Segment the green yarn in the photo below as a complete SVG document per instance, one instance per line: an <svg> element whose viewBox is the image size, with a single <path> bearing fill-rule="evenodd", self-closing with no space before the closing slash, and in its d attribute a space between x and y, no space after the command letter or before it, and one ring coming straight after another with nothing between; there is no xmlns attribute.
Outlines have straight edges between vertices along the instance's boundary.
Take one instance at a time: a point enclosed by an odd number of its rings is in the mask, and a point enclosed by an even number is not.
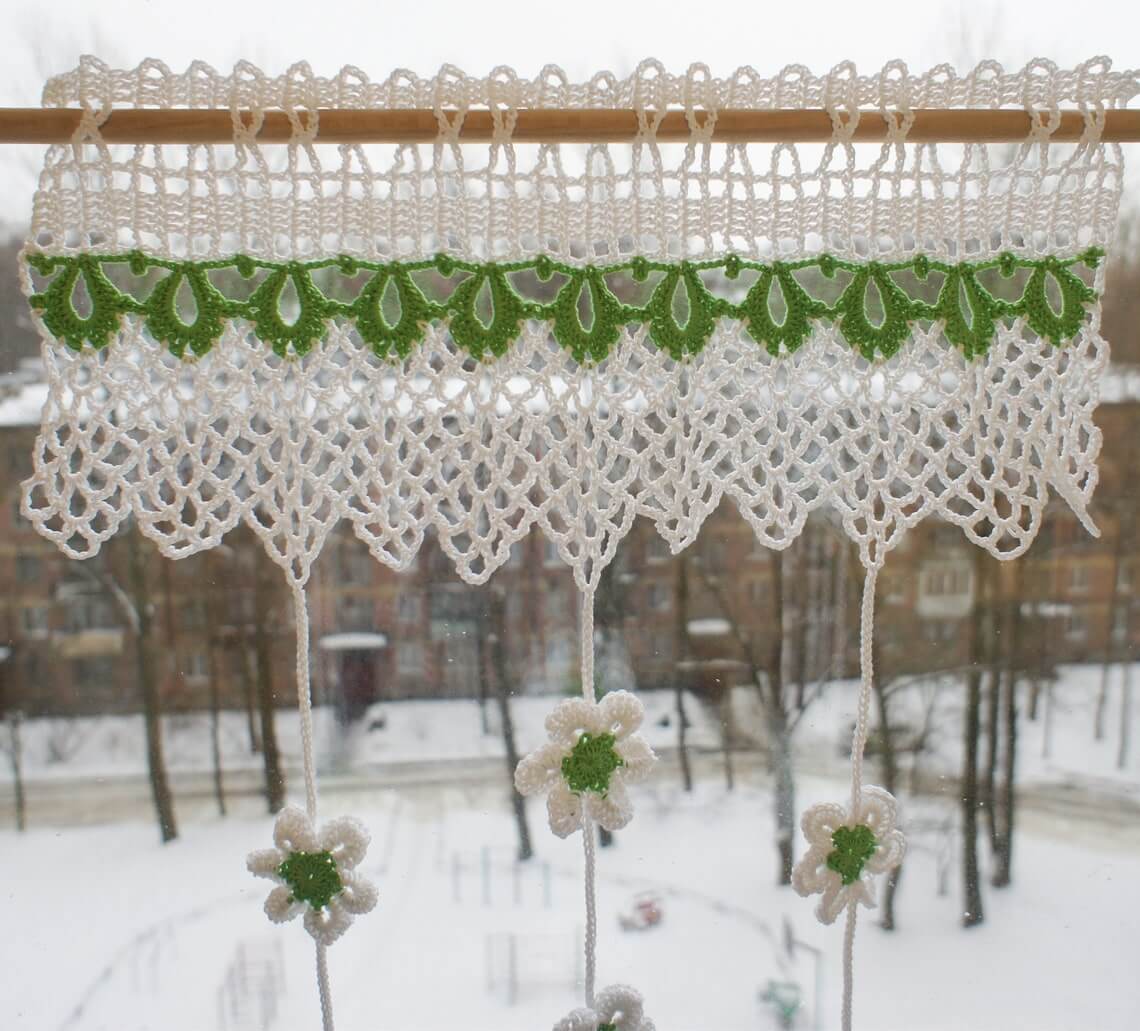
<svg viewBox="0 0 1140 1031"><path fill-rule="evenodd" d="M841 826L832 833L832 842L835 848L827 857L826 864L828 868L840 874L843 885L849 885L858 880L865 864L878 848L878 843L872 831L865 825L860 824L854 827Z"/></svg>
<svg viewBox="0 0 1140 1031"><path fill-rule="evenodd" d="M612 1023L603 1023L598 1026L597 1031L618 1031L617 1025Z"/></svg>
<svg viewBox="0 0 1140 1031"><path fill-rule="evenodd" d="M335 861L329 851L312 852L291 852L278 868L278 874L290 888L292 901L302 901L319 910L327 906L333 898L344 889Z"/></svg>
<svg viewBox="0 0 1140 1031"><path fill-rule="evenodd" d="M810 336L814 322L833 322L847 343L869 360L895 355L917 323L941 322L947 339L969 358L985 354L995 338L998 319L1024 316L1035 333L1059 346L1078 332L1097 292L1072 271L1075 265L1096 268L1104 251L1091 247L1073 258L1022 258L1007 252L987 261L947 263L921 255L896 263L846 261L827 254L789 262L758 263L732 255L704 262L657 262L638 256L606 266L572 266L543 255L517 262L473 263L445 255L419 261L379 263L342 255L308 262L273 262L242 255L205 261L179 261L156 258L137 251L121 254L27 255L28 265L51 281L29 299L51 334L73 349L106 347L127 313L142 316L150 334L178 356L207 354L220 338L227 321L243 318L278 355L306 354L321 339L331 318L349 319L376 355L406 357L433 321L445 321L456 344L477 358L501 357L520 336L524 319L549 320L554 338L579 361L603 361L628 325L644 325L655 344L676 359L703 351L720 318L738 319L751 338L773 355L797 351ZM347 301L326 295L312 276L323 269L368 278ZM700 273L720 272L731 282L750 269L758 276L741 301L715 295ZM107 272L117 265L142 278L155 269L166 273L142 298L113 283ZM987 272L1010 280L1020 269L1029 272L1018 298L1000 299L978 279ZM556 274L564 279L553 296L532 297L512 279L516 273L529 273L544 285ZM631 293L654 274L660 276L643 305L625 303L611 279L624 276ZM246 279L266 273L246 299L233 296L233 275L224 287L212 281L210 273L235 273ZM447 281L442 300L429 300L415 274L435 273ZM184 322L178 312L178 294L186 286L197 310L193 322ZM297 317L288 323L281 312L282 294L289 288L296 295ZM92 311L85 317L75 310L74 293L82 286ZM783 321L773 314L772 294L782 294ZM400 317L389 323L383 308L397 301ZM918 285L908 291L895 276L908 272ZM578 312L583 304L592 311L588 329ZM1059 310L1049 301L1050 279L1060 300ZM840 271L850 276L845 286L831 282ZM935 297L935 285L928 281L932 272L943 276ZM678 320L677 303L687 305L688 317ZM867 297L874 287L880 302L869 306ZM831 291L832 303L816 295ZM489 321L479 313L489 307Z"/></svg>
<svg viewBox="0 0 1140 1031"><path fill-rule="evenodd" d="M564 757L561 764L562 774L570 788L574 793L592 792L604 796L608 791L611 776L614 770L625 764L614 748L615 740L614 734L606 733L598 735L583 733L575 744L570 754Z"/></svg>

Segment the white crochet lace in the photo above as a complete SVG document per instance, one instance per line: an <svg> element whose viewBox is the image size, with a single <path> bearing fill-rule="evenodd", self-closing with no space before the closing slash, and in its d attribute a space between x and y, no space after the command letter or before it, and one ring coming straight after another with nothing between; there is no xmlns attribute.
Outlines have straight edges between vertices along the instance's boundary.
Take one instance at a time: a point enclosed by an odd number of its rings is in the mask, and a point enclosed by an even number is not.
<svg viewBox="0 0 1140 1031"><path fill-rule="evenodd" d="M481 583L509 557L511 543L538 526L572 568L581 592L582 692L594 703L592 598L600 573L637 516L648 518L676 551L690 544L721 499L731 497L766 546L787 547L815 508L833 509L867 565L862 614L862 685L853 752L851 822L863 812L862 762L870 700L874 582L885 555L917 520L936 514L997 555L1019 555L1034 538L1051 488L1086 522L1101 437L1091 418L1108 349L1099 334L1099 303L1089 294L1081 322L1062 340L1039 337L1026 310L997 324L985 352L967 358L939 318L915 319L896 353L859 352L835 318L815 320L799 348L761 347L739 318L718 317L701 346L671 353L646 320L628 320L598 360L576 360L543 319L526 317L500 357L460 347L442 315L424 321L406 356L377 355L345 312L329 319L309 352L270 347L246 317L229 316L200 356L172 352L136 306L118 309L105 346L55 338L42 314L49 391L24 512L71 556L90 556L129 516L173 558L216 545L241 520L251 525L290 577L297 614L298 668L309 822L316 821L304 584L330 530L343 519L385 564L406 567L432 530L464 579ZM28 255L78 259L135 252L160 261L297 261L350 256L372 262L555 260L572 274L594 265L708 260L885 262L986 263L1041 260L1050 271L1110 245L1121 192L1121 148L1100 141L1104 113L1140 93L1140 78L1096 59L1068 72L1039 60L1012 74L990 61L961 77L945 65L915 76L899 61L868 77L846 62L820 78L795 65L768 79L747 68L719 80L698 64L679 77L648 61L626 80L604 72L579 85L551 66L529 81L502 67L480 80L448 67L426 81L403 70L376 84L352 67L324 80L300 63L274 79L243 62L227 77L198 62L180 76L154 61L120 72L91 59L45 87L46 106L79 105L85 113L73 144L49 149L36 197ZM234 140L226 145L114 147L101 141L100 124L121 107L226 107L234 112ZM432 108L441 128L434 143L390 147L314 144L319 107ZM641 128L635 142L582 147L513 143L516 111L544 107L634 108ZM1021 145L938 146L907 141L914 109L954 107L1022 107L1032 115L1031 137ZM835 130L827 145L724 144L710 138L719 109L826 108ZM595 936L593 826L583 816L588 915L586 1004L592 1021ZM879 147L851 143L861 108L889 119L889 139ZM686 111L692 135L685 145L657 141L658 116L671 106ZM472 107L496 113L491 144L463 143L458 130ZM294 130L287 147L258 144L261 116L284 109ZM1081 110L1086 130L1078 145L1049 144L1061 107ZM846 909L844 1026L849 1028L855 900ZM333 1027L323 941L317 955L324 1026ZM852 846L874 831L845 825ZM1091 278L1097 296L1103 288L1103 263ZM25 266L29 294L43 286Z"/></svg>

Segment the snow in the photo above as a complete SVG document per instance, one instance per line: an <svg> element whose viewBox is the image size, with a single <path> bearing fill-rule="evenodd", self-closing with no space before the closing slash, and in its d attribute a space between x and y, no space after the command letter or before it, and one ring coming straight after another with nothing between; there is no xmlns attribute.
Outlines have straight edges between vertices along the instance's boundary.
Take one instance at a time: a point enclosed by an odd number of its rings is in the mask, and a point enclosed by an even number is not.
<svg viewBox="0 0 1140 1031"><path fill-rule="evenodd" d="M207 720L193 716L167 719L168 747L183 836L161 847L144 804L131 820L80 827L37 823L37 794L65 776L77 813L94 807L110 784L95 782L92 770L136 778L144 767L140 718L104 718L84 722L85 735L68 759L49 762L43 754L60 721L27 720L30 832L0 831L5 888L0 894L0 970L0 1005L5 1031L205 1031L310 1031L318 1025L311 942L297 923L274 928L260 912L269 885L244 872L244 854L270 843L272 822L256 796L234 796L226 819L179 790L188 771L208 769ZM318 744L326 758L321 812L358 814L373 831L365 870L381 889L380 905L329 951L338 1027L420 1031L527 1031L547 1027L581 1001L573 984L582 925L580 839L558 840L547 831L542 800L528 806L536 860L517 868L505 770L478 760L503 754L494 704L487 705L491 734L482 734L479 705L470 701L382 703L345 736L327 708L316 711ZM904 799L912 844L898 898L899 931L887 935L864 910L856 943L855 1027L878 1031L1003 1031L1014 1028L1122 1031L1135 1027L1135 943L1140 927L1140 756L1115 769L1120 672L1112 679L1108 741L1092 741L1091 708L1101 678L1098 667L1069 667L1034 722L1022 717L1019 768L1022 804L1012 887L999 891L985 885L986 923L967 932L960 927L959 843L940 829L957 820L956 800L935 793ZM824 1028L838 1028L842 928L817 925L812 902L775 885L772 799L762 760L739 754L736 791L726 792L720 774L717 725L692 697L686 699L698 789L687 795L668 760L650 783L634 787L635 820L599 858L599 984L627 980L645 993L649 1014L664 1031L761 1031L779 1026L758 995L770 981L795 981L808 1005L795 1027L811 1028L814 964L806 949L789 960L782 944L785 917L799 940L823 950ZM845 796L845 764L840 752L854 710L855 684L831 684L799 728L796 808ZM924 762L930 774L954 771L960 754L960 685L900 693L899 718L912 723L933 694L937 732ZM647 691L646 735L664 753L676 743L675 697ZM521 749L543 741L542 721L557 697L524 697L511 703ZM666 917L657 929L622 933L617 919L645 889L660 894ZM226 764L257 766L245 739L245 714L225 714ZM443 781L383 787L382 771L414 762L444 771ZM733 706L744 734L761 734L753 691L737 689ZM296 771L296 716L281 712L277 725L288 765ZM1046 790L1078 789L1067 811L1043 804ZM939 894L939 856L948 846L952 859L946 894ZM512 935L519 978L512 1003L506 975Z"/></svg>
<svg viewBox="0 0 1140 1031"><path fill-rule="evenodd" d="M687 625L687 630L690 636L698 637L717 636L725 636L731 632L731 625L729 620L721 618L703 618L690 620Z"/></svg>
<svg viewBox="0 0 1140 1031"><path fill-rule="evenodd" d="M40 422L41 412L48 396L48 388L46 383L30 383L19 387L15 392L7 396L0 394L0 427L37 426Z"/></svg>
<svg viewBox="0 0 1140 1031"><path fill-rule="evenodd" d="M386 648L388 641L384 634L368 632L341 632L343 633L328 634L321 637L318 644L319 649L329 651L360 650L373 650Z"/></svg>

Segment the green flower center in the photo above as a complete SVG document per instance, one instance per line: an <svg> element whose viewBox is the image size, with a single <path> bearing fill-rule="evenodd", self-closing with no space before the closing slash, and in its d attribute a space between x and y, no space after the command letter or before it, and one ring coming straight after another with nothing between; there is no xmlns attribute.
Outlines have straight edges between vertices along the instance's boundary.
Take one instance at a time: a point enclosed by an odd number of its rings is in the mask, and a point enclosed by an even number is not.
<svg viewBox="0 0 1140 1031"><path fill-rule="evenodd" d="M841 826L832 833L832 841L835 848L826 858L826 867L840 874L843 885L850 885L859 878L865 864L877 849L878 843L871 829L863 824L852 827Z"/></svg>
<svg viewBox="0 0 1140 1031"><path fill-rule="evenodd" d="M607 793L611 776L614 770L623 765L623 759L615 752L615 735L608 733L593 735L584 732L575 744L570 754L564 757L561 764L562 774L570 788L574 793L592 792L602 795Z"/></svg>
<svg viewBox="0 0 1140 1031"><path fill-rule="evenodd" d="M290 888L293 901L302 901L319 910L327 906L332 899L344 889L334 858L329 851L309 853L303 852L291 852L278 868L278 874Z"/></svg>

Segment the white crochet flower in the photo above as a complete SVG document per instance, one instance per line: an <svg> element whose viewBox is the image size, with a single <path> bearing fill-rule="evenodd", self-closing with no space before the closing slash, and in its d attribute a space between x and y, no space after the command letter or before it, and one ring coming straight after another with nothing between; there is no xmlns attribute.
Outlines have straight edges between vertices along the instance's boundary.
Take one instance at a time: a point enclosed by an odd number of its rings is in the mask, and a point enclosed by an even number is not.
<svg viewBox="0 0 1140 1031"><path fill-rule="evenodd" d="M378 894L375 885L355 871L366 852L371 837L366 828L353 817L342 817L325 823L317 833L304 810L289 805L279 812L274 829L275 848L253 851L247 858L247 867L252 874L275 881L278 885L269 893L264 908L271 921L282 924L304 912L304 926L313 938L325 945L331 945L346 931L355 916L369 912L376 904Z"/></svg>
<svg viewBox="0 0 1140 1031"><path fill-rule="evenodd" d="M544 721L550 740L520 761L515 772L515 786L524 797L547 791L549 822L554 833L564 839L581 827L584 815L612 832L627 826L634 812L625 785L646 777L658 759L646 741L636 732L644 717L644 706L631 692L620 690L605 695L599 703L577 698L562 701Z"/></svg>
<svg viewBox="0 0 1140 1031"><path fill-rule="evenodd" d="M821 803L804 812L801 827L810 847L794 868L792 884L800 896L823 893L815 914L822 923L830 925L849 904L861 903L868 907L875 907L873 875L886 873L901 863L907 846L902 832L896 828L898 802L883 788L868 785L862 789L859 810L854 818L849 817L846 809L836 803Z"/></svg>
<svg viewBox="0 0 1140 1031"><path fill-rule="evenodd" d="M597 994L593 1008L580 1008L573 1011L556 1024L553 1031L655 1031L654 1023L643 1015L643 998L637 991L627 985L614 985L604 989Z"/></svg>

